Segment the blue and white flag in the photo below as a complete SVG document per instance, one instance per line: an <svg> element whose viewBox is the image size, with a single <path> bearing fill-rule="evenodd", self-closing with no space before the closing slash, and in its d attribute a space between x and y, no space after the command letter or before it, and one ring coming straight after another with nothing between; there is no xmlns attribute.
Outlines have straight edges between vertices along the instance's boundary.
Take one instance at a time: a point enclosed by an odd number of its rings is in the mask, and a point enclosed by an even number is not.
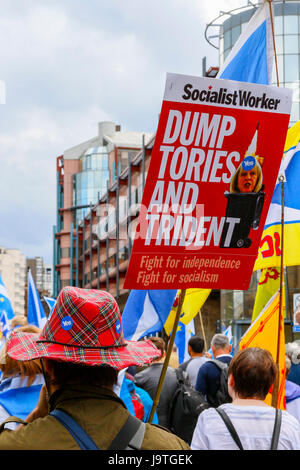
<svg viewBox="0 0 300 470"><path fill-rule="evenodd" d="M188 343L191 337L195 335L194 320L193 320L187 325L184 324L179 321L178 329L175 338L175 343L178 349L178 356L179 364L180 364L189 359L190 359L190 356L188 352Z"/></svg>
<svg viewBox="0 0 300 470"><path fill-rule="evenodd" d="M28 387L28 377L22 377L18 375L1 380L0 385L0 404L10 416L15 416L21 419L25 420L28 415L37 405L41 389L44 383L44 378L42 374L37 374L32 384Z"/></svg>
<svg viewBox="0 0 300 470"><path fill-rule="evenodd" d="M129 295L122 316L123 331L125 339L136 341L145 336L148 336L162 331L164 324L171 310L176 296L177 290L132 290Z"/></svg>
<svg viewBox="0 0 300 470"><path fill-rule="evenodd" d="M45 324L47 320L42 303L41 302L39 295L34 282L30 269L28 271L28 323L36 326L42 329Z"/></svg>
<svg viewBox="0 0 300 470"><path fill-rule="evenodd" d="M217 74L216 78L227 79L244 82L264 84L272 84L272 75L274 51L272 32L272 27L270 13L270 6L272 9L272 5L267 1L264 2L253 16L243 31Z"/></svg>
<svg viewBox="0 0 300 470"><path fill-rule="evenodd" d="M48 306L50 311L48 318L49 319L53 311L54 307L56 303L56 299L48 297L45 297L44 295L44 299Z"/></svg>
<svg viewBox="0 0 300 470"><path fill-rule="evenodd" d="M5 337L10 329L9 324L10 320L15 316L13 310L10 299L9 298L7 290L3 282L1 275L0 276L0 328L3 335Z"/></svg>

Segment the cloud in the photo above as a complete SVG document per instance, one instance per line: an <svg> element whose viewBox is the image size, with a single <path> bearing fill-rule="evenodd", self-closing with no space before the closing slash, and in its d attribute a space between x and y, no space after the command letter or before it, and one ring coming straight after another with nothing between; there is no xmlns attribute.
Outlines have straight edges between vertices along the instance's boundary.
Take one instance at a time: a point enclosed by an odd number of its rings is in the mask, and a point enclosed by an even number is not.
<svg viewBox="0 0 300 470"><path fill-rule="evenodd" d="M52 242L52 227L56 219L56 158L68 148L97 135L97 123L103 120L112 120L129 130L152 132L156 129L163 94L166 72L173 72L202 76L202 58L207 55L208 65L217 65L218 54L204 39L205 24L216 17L222 7L222 1L206 2L175 0L127 0L88 0L83 7L82 0L2 0L1 5L0 30L1 71L0 79L6 82L6 105L0 105L0 152L1 166L0 205L3 229L0 234L0 245L21 249L26 256L44 256L51 263ZM231 1L226 4L239 3Z"/></svg>

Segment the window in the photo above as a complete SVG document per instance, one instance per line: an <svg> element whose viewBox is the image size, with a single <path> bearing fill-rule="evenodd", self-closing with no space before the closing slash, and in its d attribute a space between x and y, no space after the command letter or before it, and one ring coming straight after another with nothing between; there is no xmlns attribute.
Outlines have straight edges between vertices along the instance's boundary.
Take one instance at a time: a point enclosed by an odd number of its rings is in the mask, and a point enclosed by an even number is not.
<svg viewBox="0 0 300 470"><path fill-rule="evenodd" d="M232 46L234 45L241 33L241 29L240 25L233 27L232 30Z"/></svg>
<svg viewBox="0 0 300 470"><path fill-rule="evenodd" d="M231 47L231 31L229 30L224 33L224 47L225 51L229 48Z"/></svg>
<svg viewBox="0 0 300 470"><path fill-rule="evenodd" d="M299 55L297 54L290 54L285 56L285 66L284 70L285 72L284 79L285 77L285 82L291 82L295 81L299 79Z"/></svg>
<svg viewBox="0 0 300 470"><path fill-rule="evenodd" d="M287 15L289 16L284 16L284 33L287 34L298 34L298 16L293 16Z"/></svg>
<svg viewBox="0 0 300 470"><path fill-rule="evenodd" d="M274 21L274 27L276 34L283 34L283 17L281 16L275 16Z"/></svg>
<svg viewBox="0 0 300 470"><path fill-rule="evenodd" d="M275 40L276 52L278 54L283 54L283 36L281 35L277 35L279 36L275 36Z"/></svg>
<svg viewBox="0 0 300 470"><path fill-rule="evenodd" d="M287 54L298 54L299 52L299 48L298 35L286 35L284 39L284 53Z"/></svg>
<svg viewBox="0 0 300 470"><path fill-rule="evenodd" d="M61 248L61 258L69 258L70 256L70 248Z"/></svg>

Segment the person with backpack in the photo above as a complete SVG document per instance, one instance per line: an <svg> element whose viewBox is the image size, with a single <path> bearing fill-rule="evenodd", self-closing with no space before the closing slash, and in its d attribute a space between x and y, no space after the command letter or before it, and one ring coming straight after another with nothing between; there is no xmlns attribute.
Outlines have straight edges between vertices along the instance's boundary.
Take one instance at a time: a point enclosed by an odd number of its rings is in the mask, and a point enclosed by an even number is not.
<svg viewBox="0 0 300 470"><path fill-rule="evenodd" d="M135 385L147 391L153 401L155 398L166 354L166 348L165 341L160 337L150 337L149 341L153 342L160 351L160 357L156 359L146 368L135 375L134 378ZM159 422L160 425L170 430L169 423L169 409L171 400L174 395L177 388L177 381L176 372L173 367L168 366L160 395L158 404L156 409Z"/></svg>
<svg viewBox="0 0 300 470"><path fill-rule="evenodd" d="M105 291L72 287L64 287L59 295L53 311L40 334L32 334L18 331L12 332L7 341L7 354L17 361L41 360L45 384L42 388L37 405L24 421L13 417L7 419L0 427L0 450L7 450L135 450L189 450L188 445L178 437L154 424L144 423L131 415L122 401L113 391L113 387L117 383L118 371L133 365L144 366L160 356L160 352L151 341L125 341L119 307L113 296ZM19 422L21 426L16 430L9 430L5 428L6 423L13 420Z"/></svg>
<svg viewBox="0 0 300 470"><path fill-rule="evenodd" d="M211 349L213 353L213 358L206 361L199 369L196 382L195 389L205 397L210 406L216 407L223 403L232 401L228 393L227 384L228 366L233 357L230 354L232 347L229 343L229 340L227 336L223 334L215 334L211 341Z"/></svg>
<svg viewBox="0 0 300 470"><path fill-rule="evenodd" d="M284 410L276 409L266 404L265 399L276 378L277 367L269 351L259 348L247 348L238 352L233 358L229 365L228 372L228 390L233 403L226 403L217 408L211 407L200 414L192 439L191 450L300 450L300 426L298 420Z"/></svg>

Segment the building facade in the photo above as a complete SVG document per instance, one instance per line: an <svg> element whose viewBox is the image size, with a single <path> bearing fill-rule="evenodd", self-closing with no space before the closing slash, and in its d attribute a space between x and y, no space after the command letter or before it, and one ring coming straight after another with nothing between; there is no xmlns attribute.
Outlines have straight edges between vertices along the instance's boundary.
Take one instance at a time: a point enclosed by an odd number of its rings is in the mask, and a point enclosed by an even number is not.
<svg viewBox="0 0 300 470"><path fill-rule="evenodd" d="M25 315L25 257L18 249L7 249L3 247L0 247L0 273L3 281L8 293L12 306L15 315Z"/></svg>
<svg viewBox="0 0 300 470"><path fill-rule="evenodd" d="M45 263L43 257L36 257L32 258L26 258L26 271L30 269L35 285L39 293L43 296L52 297L52 293L53 281L52 277L53 269L52 265Z"/></svg>
<svg viewBox="0 0 300 470"><path fill-rule="evenodd" d="M293 100L290 121L290 126L299 121L300 117L300 1L289 1L273 0L274 12L274 31L279 80L279 86L293 89ZM221 66L243 30L261 3L261 2L248 2L245 6L226 12L221 12L219 16L207 25L205 36L209 43L219 49L219 62ZM253 272L251 283L248 291L220 291L220 301L221 323L226 326L230 323L234 325L236 337L240 337L250 323L259 279L261 272ZM292 325L294 298L300 291L300 266L292 266L285 268L285 281L287 308L286 327L286 340L299 339L299 333L293 331ZM274 62L272 81L273 86L277 86L277 76Z"/></svg>
<svg viewBox="0 0 300 470"><path fill-rule="evenodd" d="M124 186L121 182L121 176L128 166L128 162L134 161L145 143L152 136L136 132L126 132L112 122L101 122L98 128L98 136L65 151L63 155L57 158L57 223L54 229L54 258L53 293L55 298L63 286L70 285L82 287L90 287L109 286L110 292L118 297L121 291L119 279L120 256L121 260L127 257L128 243L121 242L120 233L122 229L116 221L123 217L126 206L124 195ZM109 235L108 240L104 239L103 232L106 222ZM113 281L110 275L113 268L118 273ZM104 274L107 273L107 279L103 281ZM141 195L141 183L139 190Z"/></svg>

